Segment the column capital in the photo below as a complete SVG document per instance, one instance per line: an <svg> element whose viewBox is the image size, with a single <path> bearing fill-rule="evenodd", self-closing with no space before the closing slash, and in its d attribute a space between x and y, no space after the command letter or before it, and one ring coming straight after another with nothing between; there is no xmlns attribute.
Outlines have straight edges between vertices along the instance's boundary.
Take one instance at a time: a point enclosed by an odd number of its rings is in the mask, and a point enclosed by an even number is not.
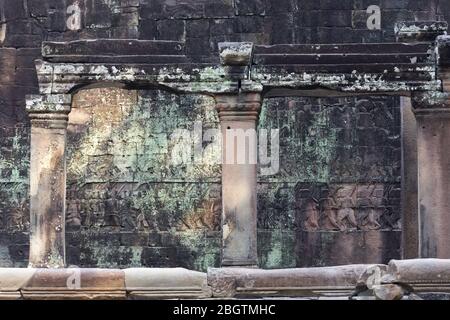
<svg viewBox="0 0 450 320"><path fill-rule="evenodd" d="M414 92L412 95L412 104L414 112L416 116L423 115L450 116L450 93L446 92L432 91L427 92Z"/></svg>
<svg viewBox="0 0 450 320"><path fill-rule="evenodd" d="M261 108L261 97L260 93L240 93L238 94L220 94L215 96L216 104L216 108L219 113L220 120L247 120L256 121L259 115Z"/></svg>
<svg viewBox="0 0 450 320"><path fill-rule="evenodd" d="M50 94L48 95L28 95L26 98L26 110L28 113L32 126L39 127L44 127L52 129L64 129L67 127L68 115L71 110L72 96L69 94Z"/></svg>
<svg viewBox="0 0 450 320"><path fill-rule="evenodd" d="M68 94L50 94L46 95L26 95L26 108L27 112L32 113L69 113L71 108L72 99L72 95Z"/></svg>

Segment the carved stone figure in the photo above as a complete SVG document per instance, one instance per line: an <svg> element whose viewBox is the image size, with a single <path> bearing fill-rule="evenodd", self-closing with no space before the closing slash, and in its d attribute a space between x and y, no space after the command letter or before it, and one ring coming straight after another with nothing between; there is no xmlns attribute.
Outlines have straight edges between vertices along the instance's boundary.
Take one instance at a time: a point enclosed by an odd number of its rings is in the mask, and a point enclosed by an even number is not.
<svg viewBox="0 0 450 320"><path fill-rule="evenodd" d="M336 204L333 198L331 197L327 197L323 202L323 227L326 230L334 231L336 230L340 230L340 226L337 221L337 209Z"/></svg>
<svg viewBox="0 0 450 320"><path fill-rule="evenodd" d="M106 198L104 202L105 208L104 222L104 226L111 227L115 229L120 227L120 218L118 210L116 197L117 193L113 193L107 190L106 194Z"/></svg>
<svg viewBox="0 0 450 320"><path fill-rule="evenodd" d="M356 229L358 225L356 220L355 213L353 208L347 207L348 208L343 208L338 210L336 220L340 230L343 231L349 230L348 231Z"/></svg>
<svg viewBox="0 0 450 320"><path fill-rule="evenodd" d="M24 196L19 193L16 199L13 203L13 205L7 217L6 224L6 228L10 230L23 231L27 229L28 225L28 220L25 215L26 209L26 204L27 202Z"/></svg>
<svg viewBox="0 0 450 320"><path fill-rule="evenodd" d="M119 202L119 210L121 221L121 227L126 230L130 231L136 229L136 210L134 210L133 206L133 202L129 192L128 191L124 191L119 197L118 204Z"/></svg>
<svg viewBox="0 0 450 320"><path fill-rule="evenodd" d="M71 200L73 201L68 201L68 205L66 213L66 222L67 226L76 228L81 226L80 205L80 201L78 200Z"/></svg>
<svg viewBox="0 0 450 320"><path fill-rule="evenodd" d="M379 220L381 214L379 210L377 210L374 208L370 208L366 210L365 215L361 220L360 225L359 227L364 230L377 230L381 228L381 224L378 222L378 218Z"/></svg>
<svg viewBox="0 0 450 320"><path fill-rule="evenodd" d="M150 226L144 213L142 212L137 216L136 221L136 229L139 231L148 231Z"/></svg>
<svg viewBox="0 0 450 320"><path fill-rule="evenodd" d="M304 224L304 228L308 231L315 231L319 229L319 209L318 202L315 198L310 198L305 207L304 212L305 219Z"/></svg>

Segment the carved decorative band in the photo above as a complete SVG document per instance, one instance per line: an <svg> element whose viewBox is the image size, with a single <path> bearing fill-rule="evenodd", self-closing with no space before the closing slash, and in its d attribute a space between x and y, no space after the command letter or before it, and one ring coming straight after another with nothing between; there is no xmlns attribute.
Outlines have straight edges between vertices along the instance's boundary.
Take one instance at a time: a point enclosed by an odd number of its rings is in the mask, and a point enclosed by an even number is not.
<svg viewBox="0 0 450 320"><path fill-rule="evenodd" d="M219 103L216 105L216 109L220 112L221 111L226 111L230 110L237 111L259 111L262 105L258 102L254 102L252 103L239 103L235 104L225 103Z"/></svg>
<svg viewBox="0 0 450 320"><path fill-rule="evenodd" d="M259 115L259 111L246 111L226 110L223 110L219 111L219 117L220 121L255 121L257 120Z"/></svg>
<svg viewBox="0 0 450 320"><path fill-rule="evenodd" d="M261 107L261 97L259 93L247 93L249 94L227 95L222 95L216 96L216 108L219 113L219 117L221 121L228 120L239 120L243 121L248 120L257 120Z"/></svg>
<svg viewBox="0 0 450 320"><path fill-rule="evenodd" d="M31 122L32 127L46 128L51 129L66 129L68 122L68 113L37 113L33 112L29 114Z"/></svg>

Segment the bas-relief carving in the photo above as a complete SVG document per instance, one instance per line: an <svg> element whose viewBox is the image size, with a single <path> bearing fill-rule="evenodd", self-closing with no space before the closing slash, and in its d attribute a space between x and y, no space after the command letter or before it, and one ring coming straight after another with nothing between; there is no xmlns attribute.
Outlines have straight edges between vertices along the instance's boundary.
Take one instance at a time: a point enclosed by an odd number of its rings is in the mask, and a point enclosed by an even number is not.
<svg viewBox="0 0 450 320"><path fill-rule="evenodd" d="M3 204L4 203L0 203L0 228L9 231L27 231L29 227L29 203L28 198L26 193L17 192L13 194L8 193L9 200Z"/></svg>
<svg viewBox="0 0 450 320"><path fill-rule="evenodd" d="M399 230L399 216L400 196L394 192L399 191L400 167L400 150L399 111L394 98L379 98L346 98L342 99L324 98L320 99L306 98L269 98L264 101L259 127L280 128L280 173L272 177L259 177L258 194L258 227L267 229L276 228L318 231Z"/></svg>
<svg viewBox="0 0 450 320"><path fill-rule="evenodd" d="M170 144L170 133L177 128L190 128L198 119L208 119L208 126L218 126L213 103L198 96L179 96L158 91L129 91L118 89L96 89L83 91L75 96L73 107L69 122L68 157L68 190L67 211L67 225L72 228L104 229L114 231L138 231L136 232L174 230L218 230L220 226L221 200L220 189L220 173L217 166L200 165L195 164L190 168L169 166ZM180 106L193 106L189 110Z"/></svg>
<svg viewBox="0 0 450 320"><path fill-rule="evenodd" d="M79 189L73 189L68 192L67 205L67 217L66 222L69 228L107 229L113 231L160 231L174 228L179 231L201 229L217 231L220 225L221 202L220 197L211 198L212 194L211 190L218 189L220 185L210 187L202 198L197 198L189 211L182 212L178 217L160 198L158 208L153 207L147 196L152 193L151 189L157 188L161 191L161 186L154 186L138 187L134 190L124 190L124 188L136 188L129 184L115 184L112 192L110 187L99 184ZM159 215L167 215L166 219L160 219ZM175 211L182 206L175 205Z"/></svg>
<svg viewBox="0 0 450 320"><path fill-rule="evenodd" d="M8 231L28 231L29 225L28 170L29 164L29 129L23 125L9 126L0 126L0 229Z"/></svg>
<svg viewBox="0 0 450 320"><path fill-rule="evenodd" d="M341 231L372 230L398 230L400 227L399 221L398 208L389 204L394 199L389 199L389 191L400 188L396 185L376 184L333 184L320 186L309 184L299 184L297 187L297 213L300 218L298 227L306 231Z"/></svg>

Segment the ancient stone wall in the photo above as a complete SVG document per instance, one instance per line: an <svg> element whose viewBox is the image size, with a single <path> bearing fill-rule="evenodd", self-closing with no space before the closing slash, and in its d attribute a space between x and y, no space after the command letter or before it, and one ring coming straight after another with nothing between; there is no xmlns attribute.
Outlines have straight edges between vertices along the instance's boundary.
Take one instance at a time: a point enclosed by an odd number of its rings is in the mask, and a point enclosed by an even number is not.
<svg viewBox="0 0 450 320"><path fill-rule="evenodd" d="M24 95L38 93L34 60L40 58L40 45L43 40L64 41L80 39L115 38L185 40L188 54L200 62L215 59L219 41L250 41L258 44L299 43L394 42L394 24L400 20L450 20L450 2L445 0L195 0L0 0L0 266L26 266L28 254L28 225L29 121L25 112ZM163 137L177 128L190 128L195 120L201 120L204 126L218 126L210 97L180 96L160 91L127 91L116 89L83 90L76 95L70 117L68 167L68 263L83 266L180 266L204 271L207 266L218 266L220 246L220 168L202 166L176 171L169 164ZM400 255L400 128L400 118L397 98L270 98L265 100L259 126L281 129L280 172L273 176L260 176L258 186L258 244L261 267L276 267L385 262Z"/></svg>

